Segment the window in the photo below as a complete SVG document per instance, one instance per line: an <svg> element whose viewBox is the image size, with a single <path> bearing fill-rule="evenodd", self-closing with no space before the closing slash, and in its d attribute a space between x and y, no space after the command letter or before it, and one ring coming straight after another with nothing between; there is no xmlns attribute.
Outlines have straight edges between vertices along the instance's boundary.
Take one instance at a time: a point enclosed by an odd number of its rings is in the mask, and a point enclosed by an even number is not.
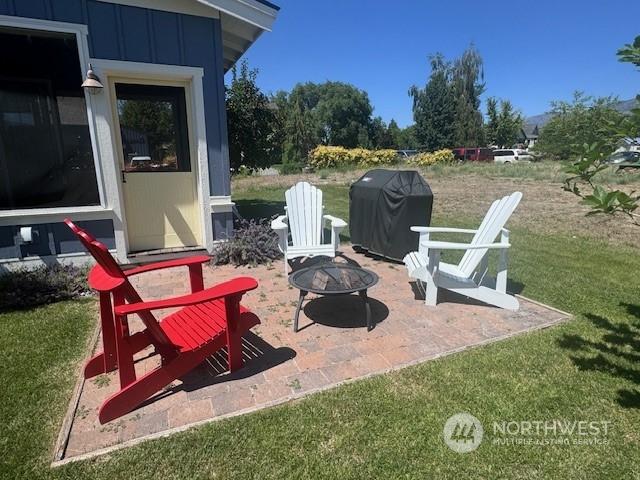
<svg viewBox="0 0 640 480"><path fill-rule="evenodd" d="M117 83L116 88L117 106L123 150L124 168L125 172L187 172L191 170L190 161L185 94L185 89L181 87Z"/></svg>
<svg viewBox="0 0 640 480"><path fill-rule="evenodd" d="M0 151L0 209L63 207L96 205L100 203L84 95L76 35L11 28L0 28Z"/></svg>

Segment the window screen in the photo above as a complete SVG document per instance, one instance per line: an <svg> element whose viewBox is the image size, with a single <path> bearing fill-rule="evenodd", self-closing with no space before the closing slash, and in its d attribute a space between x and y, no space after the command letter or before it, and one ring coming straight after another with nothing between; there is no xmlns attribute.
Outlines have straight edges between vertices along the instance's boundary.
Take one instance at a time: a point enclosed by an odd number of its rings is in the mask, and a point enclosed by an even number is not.
<svg viewBox="0 0 640 480"><path fill-rule="evenodd" d="M83 206L100 204L87 117L84 93L81 87L82 77L75 35L15 29L0 29L0 141L0 209Z"/></svg>

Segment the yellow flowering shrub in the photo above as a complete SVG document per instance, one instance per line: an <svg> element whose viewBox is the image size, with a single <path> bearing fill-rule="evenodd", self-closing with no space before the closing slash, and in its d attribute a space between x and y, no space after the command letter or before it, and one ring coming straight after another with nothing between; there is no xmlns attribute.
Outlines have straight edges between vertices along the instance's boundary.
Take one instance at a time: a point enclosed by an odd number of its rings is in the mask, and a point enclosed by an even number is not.
<svg viewBox="0 0 640 480"><path fill-rule="evenodd" d="M443 149L432 152L425 152L419 153L411 157L410 162L415 165L420 166L428 166L440 163L449 163L454 161L455 159L453 152L449 149Z"/></svg>
<svg viewBox="0 0 640 480"><path fill-rule="evenodd" d="M339 165L343 165L348 163L348 150L343 147L328 146L320 145L309 152L308 159L309 165L317 169L335 167Z"/></svg>
<svg viewBox="0 0 640 480"><path fill-rule="evenodd" d="M317 169L328 168L345 165L375 166L392 164L398 161L398 157L396 151L391 149L371 150L360 148L349 149L342 147L320 145L309 152L309 165Z"/></svg>
<svg viewBox="0 0 640 480"><path fill-rule="evenodd" d="M359 162L360 165L367 166L376 166L387 165L392 164L398 162L399 158L396 151L392 149L382 149L378 150L365 150L366 154L364 154Z"/></svg>

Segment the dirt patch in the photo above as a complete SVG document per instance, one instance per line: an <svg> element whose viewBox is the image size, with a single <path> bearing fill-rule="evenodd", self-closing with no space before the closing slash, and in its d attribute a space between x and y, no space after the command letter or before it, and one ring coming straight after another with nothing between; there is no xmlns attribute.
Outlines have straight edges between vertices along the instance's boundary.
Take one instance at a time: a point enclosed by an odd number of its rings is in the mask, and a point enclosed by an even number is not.
<svg viewBox="0 0 640 480"><path fill-rule="evenodd" d="M590 210L580 203L579 199L573 195L563 191L561 182L547 179L510 178L506 176L490 176L485 171L454 174L450 172L423 172L434 193L434 216L482 217L491 202L500 196L519 190L524 194L522 202L511 221L510 225L525 227L533 231L544 233L561 233L569 235L586 236L620 245L637 246L640 227L632 225L625 217L610 217L602 215L587 215ZM308 181L319 186L330 184L348 185L364 174L367 170L353 170L355 171L306 174L266 177L250 177L233 180L234 191L267 188L287 187L299 181ZM630 183L621 187L626 190L640 190L640 184Z"/></svg>

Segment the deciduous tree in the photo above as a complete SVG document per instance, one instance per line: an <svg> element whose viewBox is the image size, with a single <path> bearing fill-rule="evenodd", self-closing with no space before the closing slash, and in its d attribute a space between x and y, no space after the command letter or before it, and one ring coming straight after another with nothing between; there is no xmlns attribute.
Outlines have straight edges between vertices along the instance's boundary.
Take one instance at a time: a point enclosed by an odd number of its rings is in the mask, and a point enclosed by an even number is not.
<svg viewBox="0 0 640 480"><path fill-rule="evenodd" d="M455 109L454 122L454 141L457 146L481 146L485 144L482 113L480 111L480 97L485 88L483 69L483 61L477 49L472 44L454 64L452 71L452 85Z"/></svg>
<svg viewBox="0 0 640 480"><path fill-rule="evenodd" d="M261 92L256 83L258 73L257 69L250 69L246 61L240 64L239 70L234 66L232 70L232 80L226 91L226 101L229 143L229 151L231 167L236 169L243 164L249 167L262 167L272 165L281 159L282 133L275 107L265 94Z"/></svg>

